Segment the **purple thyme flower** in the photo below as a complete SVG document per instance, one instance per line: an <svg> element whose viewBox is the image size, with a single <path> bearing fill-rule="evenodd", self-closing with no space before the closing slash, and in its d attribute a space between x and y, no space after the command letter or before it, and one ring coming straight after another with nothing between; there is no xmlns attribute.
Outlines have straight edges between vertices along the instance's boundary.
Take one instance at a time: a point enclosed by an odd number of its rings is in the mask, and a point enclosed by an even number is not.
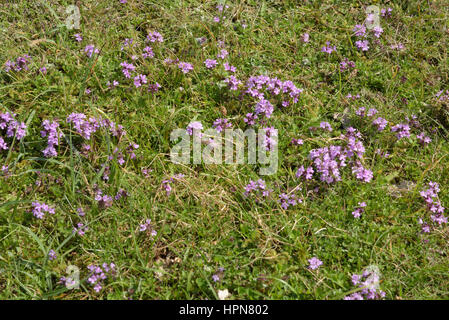
<svg viewBox="0 0 449 320"><path fill-rule="evenodd" d="M132 64L129 64L125 61L119 65L123 67L122 72L125 76L126 78L130 78L131 76L131 72L135 71L136 67Z"/></svg>
<svg viewBox="0 0 449 320"><path fill-rule="evenodd" d="M193 70L193 65L189 63L185 62L179 62L178 64L178 68L182 70L181 71L185 74L189 73L188 72Z"/></svg>
<svg viewBox="0 0 449 320"><path fill-rule="evenodd" d="M323 262L316 257L314 257L308 260L309 264L309 269L314 270L319 268L323 263Z"/></svg>
<svg viewBox="0 0 449 320"><path fill-rule="evenodd" d="M320 124L320 128L324 130L326 130L330 132L332 132L333 129L332 129L331 125L327 122L321 122Z"/></svg>
<svg viewBox="0 0 449 320"><path fill-rule="evenodd" d="M56 252L52 249L51 249L48 254L48 259L51 261L56 259L57 257L57 256Z"/></svg>
<svg viewBox="0 0 449 320"><path fill-rule="evenodd" d="M421 133L417 135L418 142L422 145L423 145L423 146L428 144L433 140L430 137L425 134L425 132L421 132Z"/></svg>
<svg viewBox="0 0 449 320"><path fill-rule="evenodd" d="M59 137L62 137L62 133L58 133L59 122L55 121L51 122L48 120L44 120L42 124L44 130L41 131L41 137L47 137L47 146L43 151L44 156L47 157L52 157L57 156L57 152L56 151L55 146L59 145Z"/></svg>
<svg viewBox="0 0 449 320"><path fill-rule="evenodd" d="M222 59L223 61L228 55L228 51L225 49L221 49L218 55L217 56L217 57Z"/></svg>
<svg viewBox="0 0 449 320"><path fill-rule="evenodd" d="M378 131L383 131L386 127L388 125L388 121L380 117L379 117L372 122L372 124L377 126Z"/></svg>
<svg viewBox="0 0 449 320"><path fill-rule="evenodd" d="M82 36L78 33L73 35L75 36L74 37L77 42L81 42L83 40Z"/></svg>
<svg viewBox="0 0 449 320"><path fill-rule="evenodd" d="M211 69L215 68L217 64L218 64L216 60L210 59L206 59L204 63L206 67L206 68Z"/></svg>
<svg viewBox="0 0 449 320"><path fill-rule="evenodd" d="M369 49L369 41L367 40L359 40L355 42L355 44L357 48L362 50L363 51L368 51Z"/></svg>
<svg viewBox="0 0 449 320"><path fill-rule="evenodd" d="M308 33L304 33L302 36L302 40L304 43L308 43L310 38L309 34Z"/></svg>
<svg viewBox="0 0 449 320"><path fill-rule="evenodd" d="M360 202L359 201L358 206L352 213L352 214L354 217L355 218L359 218L364 211L365 210L364 208L366 207L366 203L364 202Z"/></svg>
<svg viewBox="0 0 449 320"><path fill-rule="evenodd" d="M35 217L39 219L43 219L45 215L45 213L54 214L55 214L55 209L48 206L47 204L38 202L39 201L35 201L33 202L32 203L32 208L33 206L32 212Z"/></svg>
<svg viewBox="0 0 449 320"><path fill-rule="evenodd" d="M147 41L149 41L153 43L157 42L162 43L164 40L162 35L158 32L154 31L155 32L150 32L147 36Z"/></svg>
<svg viewBox="0 0 449 320"><path fill-rule="evenodd" d="M139 228L139 231L142 232L146 231L153 237L157 235L157 233L153 228L151 224L151 219L147 219L146 218L145 223L141 224Z"/></svg>
<svg viewBox="0 0 449 320"><path fill-rule="evenodd" d="M404 123L400 123L392 127L391 130L393 132L397 132L396 136L398 140L402 139L403 138L409 138L410 136L410 127L409 125Z"/></svg>
<svg viewBox="0 0 449 320"><path fill-rule="evenodd" d="M365 25L356 24L353 29L355 36L360 37L364 37L366 33L366 29Z"/></svg>
<svg viewBox="0 0 449 320"><path fill-rule="evenodd" d="M99 54L99 50L96 48L95 47L93 44L90 44L85 47L84 51L89 58L91 58L94 53L97 54Z"/></svg>
<svg viewBox="0 0 449 320"><path fill-rule="evenodd" d="M219 118L215 120L212 126L214 128L218 131L216 132L221 132L224 130L232 127L232 123L230 123L228 119L225 119Z"/></svg>
<svg viewBox="0 0 449 320"><path fill-rule="evenodd" d="M326 53L330 54L335 51L336 51L336 46L331 46L329 41L327 41L325 46L323 47L322 47L321 51Z"/></svg>
<svg viewBox="0 0 449 320"><path fill-rule="evenodd" d="M143 52L142 57L146 59L147 58L152 58L154 57L154 53L151 47L148 46L143 49L144 53Z"/></svg>
<svg viewBox="0 0 449 320"><path fill-rule="evenodd" d="M229 63L226 62L224 63L223 64L225 71L228 71L234 73L236 72L236 67L229 64Z"/></svg>
<svg viewBox="0 0 449 320"><path fill-rule="evenodd" d="M192 122L187 126L186 130L189 135L193 135L194 131L197 132L199 131L200 133L203 128L201 122L195 121L197 122Z"/></svg>
<svg viewBox="0 0 449 320"><path fill-rule="evenodd" d="M146 84L147 82L147 80L146 75L138 74L138 75L134 77L134 84L137 89L139 87L142 86L142 84Z"/></svg>

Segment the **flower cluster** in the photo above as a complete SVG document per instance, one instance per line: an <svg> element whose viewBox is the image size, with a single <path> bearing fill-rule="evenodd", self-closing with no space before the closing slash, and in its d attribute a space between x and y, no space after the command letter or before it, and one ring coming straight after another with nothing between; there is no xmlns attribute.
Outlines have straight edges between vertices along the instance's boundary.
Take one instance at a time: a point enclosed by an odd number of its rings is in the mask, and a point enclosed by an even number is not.
<svg viewBox="0 0 449 320"><path fill-rule="evenodd" d="M312 257L312 258L308 260L309 264L309 269L314 270L318 269L323 263L321 260L316 257Z"/></svg>
<svg viewBox="0 0 449 320"><path fill-rule="evenodd" d="M216 132L221 132L224 130L232 127L232 123L230 123L228 119L219 118L215 120L212 126L214 128L218 131Z"/></svg>
<svg viewBox="0 0 449 320"><path fill-rule="evenodd" d="M152 49L153 48L146 46L143 50L142 56L144 59L148 58L152 58L154 57L154 53Z"/></svg>
<svg viewBox="0 0 449 320"><path fill-rule="evenodd" d="M410 136L410 127L408 124L404 123L400 123L392 127L391 130L393 132L397 132L396 135L397 139L399 140L403 138L409 138Z"/></svg>
<svg viewBox="0 0 449 320"><path fill-rule="evenodd" d="M122 125L117 125L113 122L107 119L97 118L90 117L88 120L86 115L81 113L71 113L67 118L67 123L72 123L77 133L87 140L90 140L92 134L101 128L107 128L113 136L120 138L127 134Z"/></svg>
<svg viewBox="0 0 449 320"><path fill-rule="evenodd" d="M189 124L186 129L186 131L189 135L193 135L194 131L200 131L204 128L203 127L201 123L197 121L189 123Z"/></svg>
<svg viewBox="0 0 449 320"><path fill-rule="evenodd" d="M171 194L172 190L171 183L172 183L176 180L184 178L184 175L182 174L179 174L175 175L171 178L164 180L163 180L161 184L163 189L166 191L166 195L168 196Z"/></svg>
<svg viewBox="0 0 449 320"><path fill-rule="evenodd" d="M48 206L47 204L38 202L39 201L35 201L33 202L32 203L32 212L35 217L39 219L43 219L45 215L45 213L54 214L55 214L55 209Z"/></svg>
<svg viewBox="0 0 449 320"><path fill-rule="evenodd" d="M321 52L324 52L330 54L335 51L336 51L336 46L331 46L329 41L327 41L325 47L324 45L321 49Z"/></svg>
<svg viewBox="0 0 449 320"><path fill-rule="evenodd" d="M256 201L259 201L259 198L267 198L272 190L267 189L266 183L263 179L259 179L256 181L250 180L249 184L245 186L245 190L244 195L246 197L256 197Z"/></svg>
<svg viewBox="0 0 449 320"><path fill-rule="evenodd" d="M164 41L163 37L159 32L155 31L154 32L150 32L147 36L146 40L153 43L157 42L162 43Z"/></svg>
<svg viewBox="0 0 449 320"><path fill-rule="evenodd" d="M47 157L53 157L57 156L57 152L56 151L55 146L59 145L59 139L62 135L62 133L58 133L59 123L56 121L51 122L48 120L44 120L42 124L43 128L44 128L41 132L41 137L47 137L47 146L43 151L44 156Z"/></svg>
<svg viewBox="0 0 449 320"><path fill-rule="evenodd" d="M347 58L345 57L340 63L340 71L343 72L351 68L355 68L356 67L355 62L351 61Z"/></svg>
<svg viewBox="0 0 449 320"><path fill-rule="evenodd" d="M353 30L354 34L358 39L355 43L356 47L361 50L364 51L368 51L370 47L369 48L370 43L368 39L368 37L367 28L365 24L358 24L354 26ZM379 25L377 25L372 28L370 28L372 35L375 39L374 39L373 43L378 43L378 40L383 32L383 28ZM369 13L365 21L371 25L374 21L375 20L374 13Z"/></svg>
<svg viewBox="0 0 449 320"><path fill-rule="evenodd" d="M56 252L52 249L51 249L48 254L48 259L51 261L56 259L57 257L57 256Z"/></svg>
<svg viewBox="0 0 449 320"><path fill-rule="evenodd" d="M271 78L264 75L252 76L245 82L243 95L244 94L256 99L256 103L254 107L254 112L248 113L246 119L243 120L250 125L254 125L256 119L262 120L263 117L267 119L270 118L274 110L274 105L267 99L271 96L281 96L281 104L284 108L292 103L297 103L302 90L297 88L291 81L282 81L277 78ZM242 82L234 76L231 75L223 81L228 84L230 90L237 91Z"/></svg>
<svg viewBox="0 0 449 320"><path fill-rule="evenodd" d="M91 58L94 53L97 54L99 53L99 49L94 46L95 45L90 44L85 47L84 51L89 58Z"/></svg>
<svg viewBox="0 0 449 320"><path fill-rule="evenodd" d="M181 71L185 74L189 73L188 72L193 70L193 65L189 63L185 62L179 62L178 64L178 68L182 70Z"/></svg>
<svg viewBox="0 0 449 320"><path fill-rule="evenodd" d="M326 147L310 150L309 157L313 162L316 172L320 174L320 180L330 184L341 180L341 168L347 166L347 161L353 161L352 173L356 175L356 178L365 182L370 182L373 176L371 171L363 167L359 159L362 159L365 149L361 140L360 141L361 135L355 128L348 127L345 135L341 134L340 139L347 143L345 146L333 145ZM300 177L304 172L304 167L301 167L295 176ZM313 169L309 171L313 173ZM311 178L311 173L308 177ZM308 178L306 174L306 179Z"/></svg>
<svg viewBox="0 0 449 320"><path fill-rule="evenodd" d="M128 63L125 61L120 64L120 65L123 69L122 68L122 72L127 79L131 78L131 72L135 71L136 67L131 63Z"/></svg>
<svg viewBox="0 0 449 320"><path fill-rule="evenodd" d="M18 140L20 140L26 135L26 131L27 125L23 122L19 122L14 119L15 115L8 112L4 113L0 113L0 130L6 130L6 137L14 137ZM2 136L0 136L0 150L7 150L8 148L7 144Z"/></svg>
<svg viewBox="0 0 449 320"><path fill-rule="evenodd" d="M95 199L98 203L99 207L103 208L107 208L112 206L113 200L114 199L110 196L105 194L104 195L102 190L97 190L95 195Z"/></svg>
<svg viewBox="0 0 449 320"><path fill-rule="evenodd" d="M73 233L79 234L77 235L81 236L84 236L86 231L88 230L88 227L86 226L84 226L84 224L80 222L80 224L79 222L75 228L74 226Z"/></svg>
<svg viewBox="0 0 449 320"><path fill-rule="evenodd" d="M147 82L147 80L146 75L138 74L138 75L134 77L134 84L136 88L140 87L143 85L141 84L146 84Z"/></svg>
<svg viewBox="0 0 449 320"><path fill-rule="evenodd" d="M379 277L377 273L378 272L366 270L361 274L354 274L352 277L352 284L360 288L360 291L354 293L345 297L344 300L364 300L366 299L371 300L384 298L386 294L378 288L379 281Z"/></svg>
<svg viewBox="0 0 449 320"><path fill-rule="evenodd" d="M100 266L94 265L90 265L87 267L90 272L90 275L87 281L92 285L94 286L94 289L97 293L100 292L103 287L105 281L107 280L108 276L115 276L116 272L114 263L106 264L108 263L104 263Z"/></svg>
<svg viewBox="0 0 449 320"><path fill-rule="evenodd" d="M321 122L320 124L320 128L326 131L331 132L333 131L332 126L327 122Z"/></svg>
<svg viewBox="0 0 449 320"><path fill-rule="evenodd" d="M78 33L76 34L73 35L73 36L77 42L81 42L83 40L82 36Z"/></svg>
<svg viewBox="0 0 449 320"><path fill-rule="evenodd" d="M352 213L352 214L354 217L355 218L359 218L364 211L365 211L366 203L364 202L360 202L359 201L358 206Z"/></svg>
<svg viewBox="0 0 449 320"><path fill-rule="evenodd" d="M28 66L31 61L31 57L29 55L25 54L25 55L18 57L15 61L11 61L11 60L6 61L4 71L8 73L12 70L18 72L22 70L29 70Z"/></svg>
<svg viewBox="0 0 449 320"><path fill-rule="evenodd" d="M283 193L279 194L279 202L284 210L287 210L289 206L294 206L298 204L298 203L302 203L302 200L297 198L297 196L293 194L289 195L289 194L288 194Z"/></svg>
<svg viewBox="0 0 449 320"><path fill-rule="evenodd" d="M368 116L366 117L371 117L377 114L378 113L377 109L373 108L370 108L367 113L365 107L361 107L355 111L355 114L363 118L363 117Z"/></svg>
<svg viewBox="0 0 449 320"><path fill-rule="evenodd" d="M232 75L230 76L224 80L224 83L228 84L229 88L229 89L234 91L238 90L238 86L242 84L242 83L239 79Z"/></svg>
<svg viewBox="0 0 449 320"><path fill-rule="evenodd" d="M278 138L277 140L278 135L278 131L272 127L261 128L265 133L264 139L262 142L262 146L265 150L270 151L272 151L277 144Z"/></svg>
<svg viewBox="0 0 449 320"><path fill-rule="evenodd" d="M416 136L418 140L419 143L424 146L425 145L429 144L432 140L430 137L425 134L425 132L422 132Z"/></svg>
<svg viewBox="0 0 449 320"><path fill-rule="evenodd" d="M131 38L125 38L125 39L121 48L121 52L122 51L126 48L129 48L135 46L134 40Z"/></svg>
<svg viewBox="0 0 449 320"><path fill-rule="evenodd" d="M445 209L438 198L438 194L440 191L439 184L431 181L428 185L428 189L426 189L420 192L421 197L425 200L427 209L431 214L430 218L434 223L438 223L439 226L444 223L448 223L448 219L443 214ZM419 222L422 226L423 232L430 232L430 225L424 221L420 217Z"/></svg>
<svg viewBox="0 0 449 320"><path fill-rule="evenodd" d="M377 129L379 132L384 130L388 124L388 121L385 119L381 117L376 118L378 119L373 120L372 124L378 127L377 128Z"/></svg>
<svg viewBox="0 0 449 320"><path fill-rule="evenodd" d="M217 66L218 62L216 60L212 59L206 59L204 62L204 63L206 67L206 68L211 69L215 68Z"/></svg>
<svg viewBox="0 0 449 320"><path fill-rule="evenodd" d="M157 235L157 231L152 227L151 223L151 219L146 219L144 223L140 225L139 230L141 232L147 232L153 237Z"/></svg>

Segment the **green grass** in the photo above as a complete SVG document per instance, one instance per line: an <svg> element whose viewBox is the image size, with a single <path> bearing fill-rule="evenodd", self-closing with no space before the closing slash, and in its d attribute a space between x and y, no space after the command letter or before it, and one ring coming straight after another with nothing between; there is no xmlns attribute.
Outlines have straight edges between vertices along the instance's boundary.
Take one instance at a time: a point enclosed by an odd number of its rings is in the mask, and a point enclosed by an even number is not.
<svg viewBox="0 0 449 320"><path fill-rule="evenodd" d="M216 299L218 290L228 289L232 299L341 299L354 289L350 276L373 264L381 271L381 288L389 299L449 299L448 225L444 224L423 235L417 218L429 215L420 194L430 180L440 183L442 205L449 205L448 108L434 97L439 90L448 90L448 7L445 1L372 2L382 8L393 7L392 17L380 19L384 32L380 37L381 46L371 45L369 52L360 52L354 45L353 26L364 21L365 13L360 1L228 1L225 23L213 23L217 3L206 1L128 1L127 5L115 0L81 1L81 30L67 30L65 9L72 1L4 1L0 6L0 28L2 32L1 63L27 53L33 58L28 72L0 72L0 112L13 111L19 120L28 123L27 136L21 141L5 138L11 150L0 151L0 166L9 165L10 177L0 176L0 299ZM291 82L304 90L298 103L285 108L276 107L269 124L279 130L279 171L274 175L262 177L273 190L274 200L258 203L242 196L248 181L258 179L259 165L178 165L170 162L170 131L185 127L192 121L200 121L209 128L215 119L227 117L238 127L245 130L244 116L253 108L248 99L241 100L223 85L223 71L205 69L203 60L217 56L219 40L225 41L229 63L237 67L236 76L244 82L249 76L264 74ZM364 163L375 175L370 183L359 182L346 167L341 182L330 185L317 181L307 184L294 176L298 166L309 164L309 150L331 144L344 130L342 123L347 116L350 124L361 131L366 150ZM64 121L72 111L106 118L124 126L128 134L122 142L138 143L137 157L121 166L111 160L109 182L102 181L102 166L120 142L103 129L96 133L90 143L95 151L86 158L78 153L83 139ZM414 113L433 142L421 148L413 133L412 138L398 141L389 129L379 134L369 121L358 118L353 112L362 106L375 109L394 126ZM166 41L152 45L156 56L139 64L138 72L146 74L150 83L157 81L162 87L156 95L134 88L133 82L122 77L120 62L130 61L133 54L140 55L148 31L159 31ZM39 134L43 119L58 119L65 135L60 140L57 157L47 159L41 154L47 143ZM116 263L117 277L108 279L99 294L87 282L89 264ZM95 200L95 184L111 196L123 187L130 196L115 202L111 208L101 209ZM70 264L80 269L81 288L71 291L58 283ZM278 194L298 187L303 203L285 210L275 201ZM56 214L39 221L31 213L31 201L42 201L56 208ZM166 57L192 63L195 69L186 75L162 62ZM138 231L140 223L150 218L158 234L154 238ZM160 184L178 172L186 176L172 183L173 191L168 197ZM356 63L356 71L339 72L339 63L345 56ZM368 206L360 219L354 219L350 212L363 200ZM88 43L101 49L101 54L90 59L82 52ZM335 130L331 133L308 130L327 120ZM85 236L73 235L72 230L80 220L89 226ZM307 260L315 256L324 262L318 270L309 270ZM338 48L331 56L319 51L327 40ZM125 38L133 38L138 45L133 49L119 50ZM119 80L120 87L107 91L106 81ZM391 157L385 160L374 153L378 148L389 152ZM226 268L219 282L211 280L220 267ZM405 51L390 50L390 44L404 43ZM304 138L303 146L291 146L291 138ZM304 44L300 39L304 31L310 34L310 43ZM80 219L75 212L78 207L85 208L86 216ZM55 249L58 258L50 262L48 252ZM49 70L45 77L37 71L43 65ZM72 36L78 32L84 37L80 44ZM147 178L142 174L141 168L153 169ZM345 97L350 93L362 97L354 101ZM397 189L405 181L411 182L408 188ZM206 37L204 46L194 39Z"/></svg>

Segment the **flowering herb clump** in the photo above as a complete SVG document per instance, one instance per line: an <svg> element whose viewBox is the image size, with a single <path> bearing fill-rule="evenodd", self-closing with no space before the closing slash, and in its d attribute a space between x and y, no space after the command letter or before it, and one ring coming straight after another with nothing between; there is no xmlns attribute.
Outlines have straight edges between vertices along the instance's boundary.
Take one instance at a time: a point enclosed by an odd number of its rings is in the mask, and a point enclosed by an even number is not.
<svg viewBox="0 0 449 320"><path fill-rule="evenodd" d="M152 237L155 237L157 234L157 232L153 227L151 223L151 219L146 219L144 223L140 225L139 230L141 232L145 232L149 233Z"/></svg>
<svg viewBox="0 0 449 320"><path fill-rule="evenodd" d="M87 267L90 272L90 275L87 281L90 284L94 287L94 291L98 293L102 290L104 284L108 278L116 276L116 272L115 265L114 263L106 264L108 263L104 263L100 266L96 265L90 265Z"/></svg>
<svg viewBox="0 0 449 320"><path fill-rule="evenodd" d="M54 214L55 214L55 209L48 206L47 204L38 202L39 201L35 201L33 202L32 203L32 212L35 217L39 219L43 219L45 215L45 213Z"/></svg>
<svg viewBox="0 0 449 320"><path fill-rule="evenodd" d="M256 181L250 180L250 182L245 187L244 197L251 197L255 198L257 203L258 202L262 200L261 199L266 198L271 194L269 193L273 190L267 189L267 187L265 181L263 179L259 179Z"/></svg>
<svg viewBox="0 0 449 320"><path fill-rule="evenodd" d="M0 113L0 133L2 130L6 131L6 137L11 138L15 137L15 139L20 140L24 138L26 134L26 130L27 126L24 122L19 122L14 119L15 115L8 112L4 113ZM9 148L4 139L0 134L0 150L6 150Z"/></svg>
<svg viewBox="0 0 449 320"><path fill-rule="evenodd" d="M59 145L59 137L62 137L62 133L58 133L59 123L56 121L51 122L48 120L44 120L42 124L43 128L41 132L41 137L47 137L47 146L43 151L44 156L47 157L53 157L57 156L57 152L56 151L55 146Z"/></svg>
<svg viewBox="0 0 449 320"><path fill-rule="evenodd" d="M364 202L360 202L359 201L358 206L352 213L352 214L354 217L355 218L360 218L361 214L365 211L366 203Z"/></svg>
<svg viewBox="0 0 449 320"><path fill-rule="evenodd" d="M342 146L338 145L333 145L326 147L311 150L309 156L313 163L315 170L311 169L307 173L302 166L295 176L300 177L306 172L305 178L310 180L312 172L314 171L319 174L319 178L320 180L329 184L343 180L342 179L341 174L341 170L349 164L352 164L352 172L356 177L356 178L365 182L370 182L373 177L372 171L364 167L361 163L365 149L361 140L361 134L355 129L351 127L346 129L346 134L342 134L339 139L346 144Z"/></svg>
<svg viewBox="0 0 449 320"><path fill-rule="evenodd" d="M443 214L445 209L442 205L438 197L438 193L440 192L439 184L431 181L428 185L428 188L420 192L421 197L423 198L426 203L426 207L430 214L430 218L431 222L425 222L429 220L420 218L419 222L422 226L422 231L426 233L430 232L432 223L435 227L436 224L440 225L444 223L448 223L448 219Z"/></svg>
<svg viewBox="0 0 449 320"><path fill-rule="evenodd" d="M11 61L11 60L6 61L4 70L7 74L8 73L12 70L19 72L23 70L29 70L28 65L29 65L31 61L31 57L29 55L25 54L25 55L18 57L15 61Z"/></svg>
<svg viewBox="0 0 449 320"><path fill-rule="evenodd" d="M354 274L352 277L352 284L358 287L360 290L352 294L345 297L344 300L372 300L384 298L386 294L378 288L380 279L378 273L374 270L366 270L361 274Z"/></svg>
<svg viewBox="0 0 449 320"><path fill-rule="evenodd" d="M279 194L279 202L284 210L287 210L288 208L288 207L297 205L298 203L302 203L302 200L298 198L295 194L290 194L283 193Z"/></svg>

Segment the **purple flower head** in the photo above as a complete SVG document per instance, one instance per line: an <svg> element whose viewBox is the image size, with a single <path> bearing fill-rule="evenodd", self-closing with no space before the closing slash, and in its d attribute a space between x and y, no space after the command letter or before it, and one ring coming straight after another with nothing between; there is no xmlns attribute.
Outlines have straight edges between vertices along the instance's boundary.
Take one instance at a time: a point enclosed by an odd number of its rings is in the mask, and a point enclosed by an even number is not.
<svg viewBox="0 0 449 320"><path fill-rule="evenodd" d="M361 50L364 51L368 51L369 49L369 41L367 40L359 40L355 42L356 47Z"/></svg>
<svg viewBox="0 0 449 320"><path fill-rule="evenodd" d="M215 120L212 126L214 128L218 131L216 132L222 132L223 130L228 129L232 127L232 123L230 123L228 119L224 119L220 118Z"/></svg>
<svg viewBox="0 0 449 320"><path fill-rule="evenodd" d="M74 37L77 42L81 42L83 40L82 36L78 33L73 35L75 36Z"/></svg>
<svg viewBox="0 0 449 320"><path fill-rule="evenodd" d="M185 74L189 73L188 72L193 70L193 65L189 63L185 62L179 62L178 64L178 68L182 70L181 71Z"/></svg>
<svg viewBox="0 0 449 320"><path fill-rule="evenodd" d="M95 47L93 44L90 44L85 47L84 51L89 58L91 58L93 54L99 54L99 50L96 48Z"/></svg>
<svg viewBox="0 0 449 320"><path fill-rule="evenodd" d="M365 25L356 24L353 29L355 36L360 37L365 37L366 32L366 28Z"/></svg>
<svg viewBox="0 0 449 320"><path fill-rule="evenodd" d="M148 58L152 58L154 57L154 53L151 47L148 46L144 48L143 51L142 57L145 59Z"/></svg>
<svg viewBox="0 0 449 320"><path fill-rule="evenodd" d="M55 209L48 206L47 204L38 202L39 201L35 201L33 202L32 203L32 208L33 206L32 212L35 217L39 219L43 219L45 215L45 213L54 214L55 214Z"/></svg>
<svg viewBox="0 0 449 320"><path fill-rule="evenodd" d="M309 269L314 270L318 269L323 263L323 262L316 257L314 257L308 260L309 264Z"/></svg>
<svg viewBox="0 0 449 320"><path fill-rule="evenodd" d="M134 84L137 89L139 87L142 86L142 84L146 84L147 82L147 80L146 75L138 74L138 75L134 77Z"/></svg>
<svg viewBox="0 0 449 320"><path fill-rule="evenodd" d="M380 117L379 117L372 122L372 124L377 126L378 131L383 131L386 127L388 125L388 121Z"/></svg>
<svg viewBox="0 0 449 320"><path fill-rule="evenodd" d="M225 71L228 71L234 73L236 72L236 67L229 64L229 63L226 62L224 63L223 64Z"/></svg>
<svg viewBox="0 0 449 320"><path fill-rule="evenodd" d="M158 32L154 31L155 32L150 32L147 36L147 41L154 43L157 42L162 43L164 40L162 35Z"/></svg>
<svg viewBox="0 0 449 320"><path fill-rule="evenodd" d="M203 127L201 123L202 122L194 121L196 122L192 122L187 126L186 130L189 135L193 135L194 132L202 132L200 131L204 128Z"/></svg>
<svg viewBox="0 0 449 320"><path fill-rule="evenodd" d="M228 55L228 51L225 49L221 49L218 55L217 56L217 57L222 59L223 61Z"/></svg>
<svg viewBox="0 0 449 320"><path fill-rule="evenodd" d="M304 43L308 43L310 38L309 34L308 33L304 33L302 36L302 40Z"/></svg>
<svg viewBox="0 0 449 320"><path fill-rule="evenodd" d="M204 63L206 67L206 68L211 69L215 68L217 65L218 64L216 60L210 59L206 59Z"/></svg>
<svg viewBox="0 0 449 320"><path fill-rule="evenodd" d="M336 46L331 46L329 41L327 41L325 46L321 48L321 52L324 52L330 54L335 51L336 51Z"/></svg>
<svg viewBox="0 0 449 320"><path fill-rule="evenodd" d="M48 259L51 261L56 259L57 257L57 256L56 252L52 249L51 249L48 254Z"/></svg>

